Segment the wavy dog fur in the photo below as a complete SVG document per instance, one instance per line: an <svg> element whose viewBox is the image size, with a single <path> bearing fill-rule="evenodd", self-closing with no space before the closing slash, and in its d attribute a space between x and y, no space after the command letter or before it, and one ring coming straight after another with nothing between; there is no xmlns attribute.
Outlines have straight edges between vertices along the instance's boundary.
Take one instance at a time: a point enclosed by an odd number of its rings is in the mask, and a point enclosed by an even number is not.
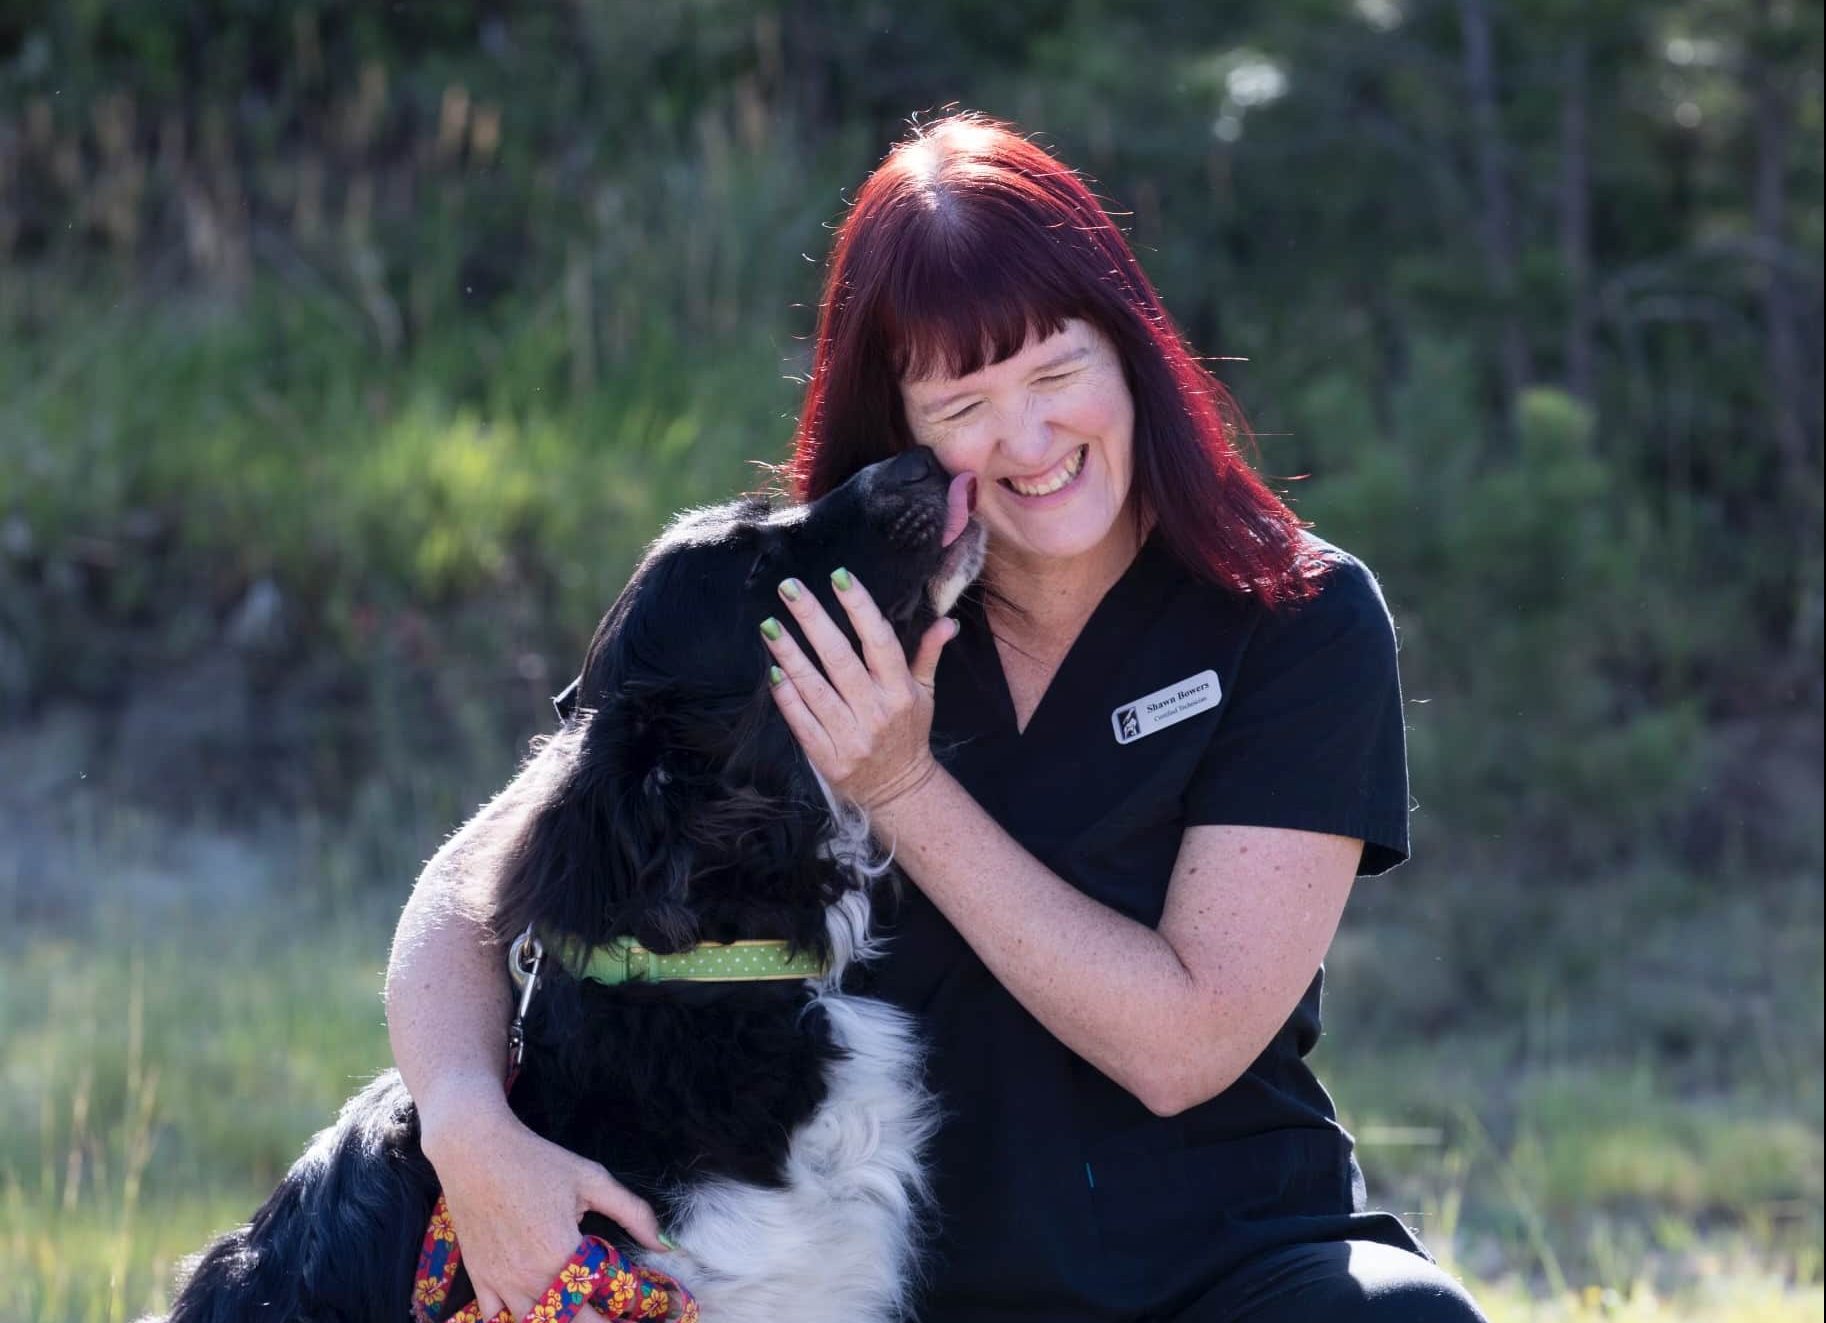
<svg viewBox="0 0 1826 1323"><path fill-rule="evenodd" d="M526 1026L526 1061L509 1103L531 1129L599 1163L653 1204L680 1250L649 1257L616 1226L591 1213L582 1226L677 1278L697 1295L708 1323L886 1321L905 1312L928 1201L921 1156L937 1122L910 1020L886 1004L845 991L845 971L869 957L870 886L890 872L853 807L838 803L801 754L768 695L755 625L777 611L776 584L791 575L820 594L846 631L826 574L842 564L863 580L907 648L981 566L980 529L943 546L947 479L927 451L912 451L868 469L812 506L775 510L754 499L683 515L653 545L595 634L564 727L537 745L505 798L521 811L492 817L481 856L499 862L492 926L502 940L533 926L549 952ZM419 1148L417 1113L396 1071L385 1072L353 1099L311 1145L248 1224L225 1235L194 1259L169 1317L175 1323L349 1323L405 1317L416 1256L438 1179ZM599 985L571 978L551 955L623 937L661 951L746 938L785 938L830 962L824 978L773 982ZM461 1275L447 1311L473 1296Z"/></svg>

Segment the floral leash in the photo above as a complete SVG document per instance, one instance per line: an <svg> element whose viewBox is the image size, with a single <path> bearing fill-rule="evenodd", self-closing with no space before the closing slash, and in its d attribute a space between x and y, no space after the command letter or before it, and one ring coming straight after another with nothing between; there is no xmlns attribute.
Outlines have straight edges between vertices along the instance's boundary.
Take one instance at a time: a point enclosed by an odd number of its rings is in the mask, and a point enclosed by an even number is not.
<svg viewBox="0 0 1826 1323"><path fill-rule="evenodd" d="M677 1323L699 1323L699 1307L688 1291L666 1274L629 1261L602 1238L587 1234L525 1318L525 1323L571 1323L586 1304L613 1320L673 1320ZM462 1257L444 1195L440 1193L427 1227L415 1273L412 1312L415 1323L439 1323ZM509 959L510 969L521 986L521 997L509 1032L510 1057L506 1088L510 1093L524 1054L524 1018L536 986L543 951L529 928L513 945ZM479 1301L470 1301L445 1323L484 1323ZM486 1323L517 1323L511 1310L504 1308Z"/></svg>
<svg viewBox="0 0 1826 1323"><path fill-rule="evenodd" d="M570 1323L586 1303L612 1320L674 1320L678 1323L699 1323L699 1307L687 1291L666 1275L627 1261L621 1253L599 1237L586 1236L526 1317L526 1323ZM462 1257L442 1194L430 1220L416 1273L412 1310L416 1323L437 1323ZM471 1301L451 1317L448 1323L484 1323L479 1301ZM511 1310L503 1308L489 1323L517 1323Z"/></svg>

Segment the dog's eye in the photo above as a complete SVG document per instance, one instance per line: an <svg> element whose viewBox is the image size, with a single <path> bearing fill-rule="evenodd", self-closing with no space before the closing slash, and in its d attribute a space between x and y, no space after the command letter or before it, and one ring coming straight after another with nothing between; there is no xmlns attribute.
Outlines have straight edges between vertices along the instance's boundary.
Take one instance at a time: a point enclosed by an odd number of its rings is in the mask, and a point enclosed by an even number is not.
<svg viewBox="0 0 1826 1323"><path fill-rule="evenodd" d="M643 791L650 795L658 795L671 780L671 776L663 767L655 766L645 777L643 783Z"/></svg>

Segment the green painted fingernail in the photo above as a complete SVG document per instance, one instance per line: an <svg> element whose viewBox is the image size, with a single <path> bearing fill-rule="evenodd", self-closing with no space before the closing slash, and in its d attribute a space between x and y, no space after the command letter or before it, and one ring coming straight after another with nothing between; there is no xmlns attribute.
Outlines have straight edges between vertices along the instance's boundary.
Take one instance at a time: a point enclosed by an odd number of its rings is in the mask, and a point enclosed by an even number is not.
<svg viewBox="0 0 1826 1323"><path fill-rule="evenodd" d="M779 584L779 593L787 602L795 602L800 598L801 587L797 579L789 578Z"/></svg>
<svg viewBox="0 0 1826 1323"><path fill-rule="evenodd" d="M768 641L777 641L782 637L783 629L777 618L769 617L760 624L760 631Z"/></svg>
<svg viewBox="0 0 1826 1323"><path fill-rule="evenodd" d="M770 667L768 671L768 678L770 686L777 687L784 681L785 677L784 672L779 666L775 665Z"/></svg>
<svg viewBox="0 0 1826 1323"><path fill-rule="evenodd" d="M665 1250L670 1251L675 1251L678 1245L663 1231L658 1233L658 1240Z"/></svg>
<svg viewBox="0 0 1826 1323"><path fill-rule="evenodd" d="M852 585L853 580L846 568L838 567L830 576L833 584L838 591L847 591Z"/></svg>

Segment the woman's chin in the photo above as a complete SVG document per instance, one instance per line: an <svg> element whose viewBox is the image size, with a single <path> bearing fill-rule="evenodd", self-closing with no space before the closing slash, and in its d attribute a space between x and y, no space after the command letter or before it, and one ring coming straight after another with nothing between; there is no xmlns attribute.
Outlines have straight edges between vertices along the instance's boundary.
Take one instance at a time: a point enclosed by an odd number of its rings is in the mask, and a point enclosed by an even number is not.
<svg viewBox="0 0 1826 1323"><path fill-rule="evenodd" d="M1030 517L988 521L992 556L1034 561L1071 561L1085 556L1099 549L1114 532L1115 519L1041 519Z"/></svg>

